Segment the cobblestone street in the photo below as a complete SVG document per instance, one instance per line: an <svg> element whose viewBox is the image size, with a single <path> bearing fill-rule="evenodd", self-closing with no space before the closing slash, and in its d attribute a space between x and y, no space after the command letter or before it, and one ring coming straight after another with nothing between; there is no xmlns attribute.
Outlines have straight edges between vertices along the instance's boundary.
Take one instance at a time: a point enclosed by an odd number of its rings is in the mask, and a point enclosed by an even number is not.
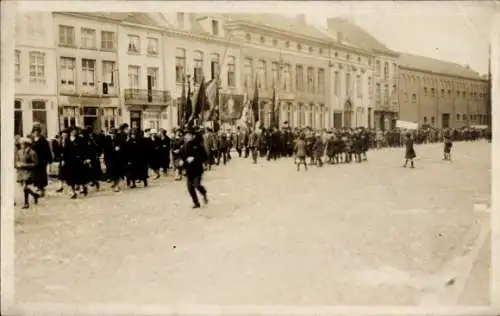
<svg viewBox="0 0 500 316"><path fill-rule="evenodd" d="M209 191L210 205L193 211L184 183L178 183L169 178L151 182L151 187L113 193L108 190L90 193L88 197L76 200L54 194L27 212L16 211L16 301L21 302L107 303L118 302L145 304L247 304L388 305L411 304L489 304L488 265L490 244L483 239L490 213L477 204L490 204L490 144L481 141L476 143L460 142L453 144L453 163L442 161L442 144L416 146L417 158L415 170L401 168L403 149L385 149L369 151L366 163L311 168L306 172L296 172L291 159L272 162L262 161L257 165L236 157L227 166L206 174L204 182ZM480 249L478 257L483 261L473 265L471 255L476 248ZM471 263L474 280L468 279L467 261Z"/></svg>

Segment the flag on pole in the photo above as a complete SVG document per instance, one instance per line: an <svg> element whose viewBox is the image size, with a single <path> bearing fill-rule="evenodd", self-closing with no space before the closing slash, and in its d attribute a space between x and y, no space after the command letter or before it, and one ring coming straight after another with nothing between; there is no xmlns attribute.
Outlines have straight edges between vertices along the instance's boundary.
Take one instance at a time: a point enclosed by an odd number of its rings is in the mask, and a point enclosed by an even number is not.
<svg viewBox="0 0 500 316"><path fill-rule="evenodd" d="M207 106L207 101L206 88L205 79L203 78L199 88L198 93L196 100L196 102L194 108L193 118L203 120L203 114Z"/></svg>
<svg viewBox="0 0 500 316"><path fill-rule="evenodd" d="M189 83L188 88L187 97L184 93L183 98L184 106L184 111L182 121L182 125L184 128L184 125L189 124L192 119L193 109L191 97L191 87ZM186 90L184 89L183 89L183 93Z"/></svg>
<svg viewBox="0 0 500 316"><path fill-rule="evenodd" d="M251 105L252 105L252 112L254 120L254 126L259 120L259 101L258 84L258 80L256 76L255 80L254 93Z"/></svg>

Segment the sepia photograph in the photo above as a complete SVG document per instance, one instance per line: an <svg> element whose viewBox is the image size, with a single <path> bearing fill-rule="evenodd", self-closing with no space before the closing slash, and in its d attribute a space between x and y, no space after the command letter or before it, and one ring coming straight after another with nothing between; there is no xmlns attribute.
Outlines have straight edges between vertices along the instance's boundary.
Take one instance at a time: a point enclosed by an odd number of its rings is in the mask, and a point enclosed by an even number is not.
<svg viewBox="0 0 500 316"><path fill-rule="evenodd" d="M12 251L2 250L2 285L19 315L48 313L54 315L101 314L100 307L111 315L141 312L119 306L170 306L162 315L243 314L223 306L254 306L245 315L256 315L260 307L294 307L339 306L421 308L482 308L473 313L484 315L493 305L492 161L493 81L500 68L500 34L492 35L498 3L458 1L414 2L409 1L251 2L83 1L11 1L9 14L2 6L2 245L12 230ZM304 314L321 315L324 311L312 309ZM172 306L185 306L184 312Z"/></svg>

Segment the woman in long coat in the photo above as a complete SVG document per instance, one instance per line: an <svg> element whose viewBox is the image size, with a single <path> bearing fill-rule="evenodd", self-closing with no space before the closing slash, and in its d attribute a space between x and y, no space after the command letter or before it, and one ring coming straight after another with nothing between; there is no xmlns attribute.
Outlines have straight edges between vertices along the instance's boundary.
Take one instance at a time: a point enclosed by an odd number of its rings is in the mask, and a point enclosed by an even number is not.
<svg viewBox="0 0 500 316"><path fill-rule="evenodd" d="M125 156L127 160L127 184L132 188L136 188L136 181L142 181L145 187L149 186L148 185L148 167L147 154L145 142L141 134L137 129L133 129L131 133L129 138L125 144Z"/></svg>
<svg viewBox="0 0 500 316"><path fill-rule="evenodd" d="M124 142L121 140L124 138L118 137L116 129L112 129L109 135L106 139L104 146L104 158L106 169L106 173L107 177L112 183L112 188L115 192L119 192L120 180L124 178L125 172L125 165L126 163L124 155Z"/></svg>
<svg viewBox="0 0 500 316"><path fill-rule="evenodd" d="M82 186L82 193L87 196L86 177L87 168L85 166L86 155L85 154L85 145L82 138L77 134L80 132L76 129L71 130L69 138L63 142L62 154L61 171L66 184L71 187L72 193L71 199L76 199L77 195L76 190L77 186Z"/></svg>
<svg viewBox="0 0 500 316"><path fill-rule="evenodd" d="M40 191L40 196L43 197L44 195L45 189L48 184L48 178L47 167L52 161L52 154L49 143L46 139L41 133L41 127L38 125L34 125L32 134L34 140L32 144L32 148L36 153L38 158L38 162L34 170L34 184Z"/></svg>
<svg viewBox="0 0 500 316"><path fill-rule="evenodd" d="M410 167L413 168L414 168L414 158L416 158L416 154L414 148L414 142L411 134L407 132L406 136L406 140L405 144L406 149L405 156L405 162L403 166L404 167L406 168L408 161L410 161Z"/></svg>
<svg viewBox="0 0 500 316"><path fill-rule="evenodd" d="M38 202L39 194L34 191L30 186L34 183L35 169L38 163L38 158L36 153L31 147L31 140L28 138L21 138L20 141L20 148L16 154L15 164L17 171L17 181L21 184L23 188L24 198L24 204L22 208L25 209L29 208L29 196L31 195L34 199L34 203L37 204Z"/></svg>
<svg viewBox="0 0 500 316"><path fill-rule="evenodd" d="M167 176L168 170L170 167L170 158L171 140L168 136L166 130L162 129L160 132L159 142L160 144L160 148L159 152L160 158L160 166L162 170L163 168L163 174Z"/></svg>

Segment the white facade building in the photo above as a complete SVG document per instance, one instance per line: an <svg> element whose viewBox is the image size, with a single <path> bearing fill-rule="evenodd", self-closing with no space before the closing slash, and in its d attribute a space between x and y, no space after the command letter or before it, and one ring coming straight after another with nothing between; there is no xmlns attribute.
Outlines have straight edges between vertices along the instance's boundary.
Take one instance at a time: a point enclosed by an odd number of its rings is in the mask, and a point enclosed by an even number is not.
<svg viewBox="0 0 500 316"><path fill-rule="evenodd" d="M117 126L120 119L120 100L118 96L120 90L117 72L117 42L118 26L117 21L97 17L84 13L61 13L55 12L54 18L53 34L56 34L57 70L57 81L59 98L59 125L61 129L73 126L91 126L95 131L106 130Z"/></svg>
<svg viewBox="0 0 500 316"><path fill-rule="evenodd" d="M30 12L28 13L17 13L16 18L15 51L15 103L14 122L16 135L26 135L30 133L34 122L41 123L45 133L48 137L52 137L58 132L57 86L56 77L56 57L55 52L52 13L48 12Z"/></svg>
<svg viewBox="0 0 500 316"><path fill-rule="evenodd" d="M171 75L166 67L162 43L163 39L163 29L156 26L133 23L124 21L120 25L118 45L119 49L119 73L122 84L123 122L127 123L132 127L141 128L168 129L172 128L172 118L170 113L171 97L168 87L166 77ZM149 87L152 92L147 92Z"/></svg>
<svg viewBox="0 0 500 316"><path fill-rule="evenodd" d="M193 94L197 91L203 77L206 83L215 78L220 71L221 86L220 91L223 111L227 101L236 98L243 98L240 88L240 74L239 70L240 54L239 44L230 38L225 29L223 17L215 15L202 15L182 12L171 14L163 14L165 21L169 26L163 42L165 55L166 85L172 90L174 100L172 110L172 116L178 118L173 122L176 126L180 125L178 114L181 103L181 99L184 81L184 89L187 94L189 81Z"/></svg>

